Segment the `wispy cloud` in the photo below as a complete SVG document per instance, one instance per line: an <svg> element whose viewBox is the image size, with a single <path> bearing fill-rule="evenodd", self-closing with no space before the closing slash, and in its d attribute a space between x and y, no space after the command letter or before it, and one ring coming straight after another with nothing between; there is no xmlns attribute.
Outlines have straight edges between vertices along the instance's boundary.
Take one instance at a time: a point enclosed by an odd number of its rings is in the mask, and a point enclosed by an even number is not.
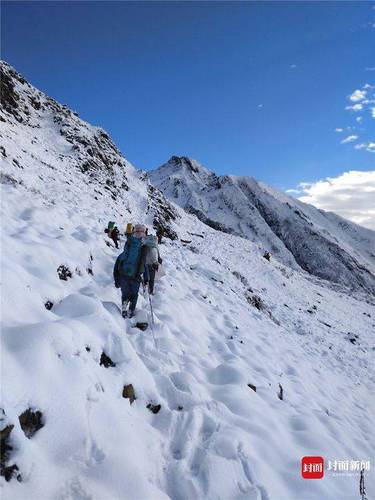
<svg viewBox="0 0 375 500"><path fill-rule="evenodd" d="M350 106L346 106L345 110L352 110L356 112L361 111L363 109L363 105L360 103L358 103Z"/></svg>
<svg viewBox="0 0 375 500"><path fill-rule="evenodd" d="M372 132L373 128L373 123L371 119L375 119L375 91L374 93L375 86L367 82L360 88L356 89L350 94L347 97L350 102L344 109L352 113L352 123L350 126L342 127L336 131L343 129L347 131L350 135L341 141L341 144L353 143L361 136L361 144L353 144L354 148L359 151L374 152L374 148L373 145L375 141L374 134L369 135L370 127ZM366 69L370 70L373 68L368 68Z"/></svg>
<svg viewBox="0 0 375 500"><path fill-rule="evenodd" d="M342 143L340 144L344 144L356 141L358 138L358 136L356 135L352 135L348 136L340 142Z"/></svg>
<svg viewBox="0 0 375 500"><path fill-rule="evenodd" d="M301 194L298 198L302 201L313 205L321 209L332 211L345 218L369 228L375 230L375 206L374 202L375 194L375 170L366 172L362 171L352 171L346 172L336 177L322 179L313 183L300 183L296 189L288 190L288 193L296 195ZM373 145L375 151L375 142Z"/></svg>
<svg viewBox="0 0 375 500"><path fill-rule="evenodd" d="M337 128L336 127L335 132L339 133L343 132L343 128Z"/></svg>
<svg viewBox="0 0 375 500"><path fill-rule="evenodd" d="M369 152L375 153L375 142L370 142L366 143L359 143L353 146L357 150L365 150Z"/></svg>

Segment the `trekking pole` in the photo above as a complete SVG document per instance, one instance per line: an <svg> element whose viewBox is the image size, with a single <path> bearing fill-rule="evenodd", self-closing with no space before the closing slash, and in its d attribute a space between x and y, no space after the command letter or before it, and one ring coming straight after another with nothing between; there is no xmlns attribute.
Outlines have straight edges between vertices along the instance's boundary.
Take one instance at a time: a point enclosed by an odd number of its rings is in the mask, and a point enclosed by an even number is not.
<svg viewBox="0 0 375 500"><path fill-rule="evenodd" d="M157 346L155 337L154 332L154 327L153 329L155 322L154 324L154 319L152 303L150 293L149 296L149 300L151 316L151 329L155 346L156 350L157 348Z"/></svg>

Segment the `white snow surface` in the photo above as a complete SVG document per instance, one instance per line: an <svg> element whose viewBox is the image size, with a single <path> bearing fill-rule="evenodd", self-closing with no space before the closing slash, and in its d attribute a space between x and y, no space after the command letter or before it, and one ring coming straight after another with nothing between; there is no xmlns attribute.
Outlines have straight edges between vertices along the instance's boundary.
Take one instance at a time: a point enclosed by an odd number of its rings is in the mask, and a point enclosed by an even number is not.
<svg viewBox="0 0 375 500"><path fill-rule="evenodd" d="M139 294L138 314L147 316L151 326L143 332L134 327L135 320L122 320L119 309L120 295L113 285L112 270L119 251L109 245L102 230L109 219L116 220L121 230L129 221L146 223L152 231L153 207L146 179L116 153L118 187L126 176L128 190L117 190L115 198L101 184L102 171L88 181L87 173L76 172L77 155L63 142L58 144L59 132L48 119L40 129L7 116L1 132L6 154L2 161L6 184L2 185L1 298L1 405L6 415L6 423L15 425L9 441L13 448L8 464L17 463L23 481L0 479L1 495L5 500L47 499L92 500L153 499L339 500L359 498L359 474L334 476L327 471L324 480L302 480L299 465L303 455L322 456L327 460L373 460L374 454L374 343L375 309L373 297L312 276L273 257L269 262L262 257L262 246L247 239L215 230L175 206L176 220L171 223L179 238L159 245L166 275L156 283L153 307L155 322L153 329L147 295ZM17 417L28 408L42 411L44 426L28 440L21 428ZM365 474L368 499L375 495L374 470ZM132 383L137 398L132 404L122 396L123 386ZM90 136L96 129L77 119L76 126L80 135ZM73 275L66 282L58 278L57 268L63 264L69 268ZM98 364L104 351L117 366L106 368ZM145 408L149 403L162 405L157 415ZM260 310L254 306L255 295L261 299ZM45 308L46 300L54 304L50 311ZM280 383L283 389L284 399L279 400ZM59 156L66 146L68 158ZM13 165L15 157L24 168Z"/></svg>

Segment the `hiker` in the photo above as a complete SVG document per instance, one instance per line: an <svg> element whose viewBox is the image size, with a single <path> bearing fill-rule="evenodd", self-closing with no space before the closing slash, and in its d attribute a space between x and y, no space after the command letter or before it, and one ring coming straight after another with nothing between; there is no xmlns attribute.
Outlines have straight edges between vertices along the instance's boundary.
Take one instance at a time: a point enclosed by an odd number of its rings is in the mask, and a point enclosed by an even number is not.
<svg viewBox="0 0 375 500"><path fill-rule="evenodd" d="M117 250L119 247L118 242L119 244L119 234L120 234L118 229L117 226L115 226L108 235L113 241Z"/></svg>
<svg viewBox="0 0 375 500"><path fill-rule="evenodd" d="M105 233L109 235L107 236L112 239L115 244L116 248L119 248L118 244L119 242L119 234L120 234L118 229L114 222L110 221L108 224L108 226L105 230Z"/></svg>
<svg viewBox="0 0 375 500"><path fill-rule="evenodd" d="M121 288L122 296L122 316L132 318L134 314L138 298L139 289L141 281L141 276L145 271L145 261L147 249L143 244L142 238L145 233L144 226L136 225L132 234L128 234L124 250L118 257L115 264L113 274L116 288ZM129 304L129 312L126 310Z"/></svg>
<svg viewBox="0 0 375 500"><path fill-rule="evenodd" d="M159 267L162 262L159 251L157 241L157 236L153 235L147 235L144 241L144 244L147 248L145 264L146 263L147 274L145 277L145 284L149 283L148 284L148 290L150 295L154 295L154 288L155 274Z"/></svg>

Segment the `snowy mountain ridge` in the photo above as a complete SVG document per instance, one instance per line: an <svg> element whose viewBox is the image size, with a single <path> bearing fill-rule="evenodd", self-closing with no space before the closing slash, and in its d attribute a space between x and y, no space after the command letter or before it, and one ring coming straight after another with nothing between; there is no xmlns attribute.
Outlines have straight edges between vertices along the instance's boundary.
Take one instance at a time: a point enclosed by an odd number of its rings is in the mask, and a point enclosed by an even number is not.
<svg viewBox="0 0 375 500"><path fill-rule="evenodd" d="M300 268L323 279L342 284L352 289L361 289L375 293L375 232L345 220L335 214L322 211L277 191L251 177L219 176L207 170L194 160L184 157L174 156L165 164L148 174L151 182L164 192L165 196L196 216L210 226L225 232L245 237L251 241L259 243L289 267Z"/></svg>
<svg viewBox="0 0 375 500"><path fill-rule="evenodd" d="M142 213L147 212L149 221L154 228L160 227L172 237L177 237L170 223L178 216L176 210L170 206L161 193L143 180L143 174L137 170L125 159L104 130L99 127L95 127L80 119L77 114L44 94L31 85L9 65L2 61L0 65L2 89L1 99L2 105L0 112L2 170L1 174L2 182L22 186L26 189L43 193L46 199L55 203L59 201L71 203L79 211L79 198L83 188L94 204L110 218L114 216L124 218L132 212L126 196L131 182L133 191L138 191L139 195L136 209ZM137 218L138 214L132 213L132 216Z"/></svg>
<svg viewBox="0 0 375 500"><path fill-rule="evenodd" d="M3 500L55 499L60 500L233 500L357 500L360 473L335 477L327 471L323 481L307 481L301 478L301 457L319 455L328 460L372 460L374 447L372 394L375 386L374 353L375 304L372 296L356 292L348 294L342 285L330 283L282 263L280 258L263 259L257 242L213 228L168 200L120 154L106 133L78 119L76 115L34 88L8 65L1 65L5 85L0 116L2 180L1 284L1 360L2 374L0 414L1 447L5 450L0 465L0 489ZM147 293L141 292L137 310L148 319L149 329L142 331L121 316L119 291L114 288L112 272L118 252L102 232L109 220L116 220L121 231L127 222L143 222L151 232L162 225L166 235L160 249L166 275L156 283L156 294L152 299L154 325ZM369 498L375 491L373 471L364 475ZM190 161L194 175L212 177L199 164ZM80 169L89 160L88 169Z"/></svg>

